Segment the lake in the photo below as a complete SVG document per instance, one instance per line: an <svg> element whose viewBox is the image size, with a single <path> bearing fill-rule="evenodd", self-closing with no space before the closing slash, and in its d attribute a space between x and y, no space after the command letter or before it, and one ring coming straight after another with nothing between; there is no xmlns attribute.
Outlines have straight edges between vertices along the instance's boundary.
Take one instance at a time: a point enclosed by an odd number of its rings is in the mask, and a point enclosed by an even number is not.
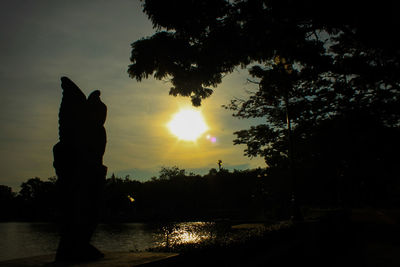
<svg viewBox="0 0 400 267"><path fill-rule="evenodd" d="M168 232L168 242L173 243L198 242L205 239L211 238L215 227L215 223L205 222L188 222L165 225L157 224L131 223L105 224L100 224L97 228L91 243L102 251L143 251L149 248L166 244L166 237ZM59 239L56 225L48 223L4 222L0 224L0 261L18 258L55 253Z"/></svg>

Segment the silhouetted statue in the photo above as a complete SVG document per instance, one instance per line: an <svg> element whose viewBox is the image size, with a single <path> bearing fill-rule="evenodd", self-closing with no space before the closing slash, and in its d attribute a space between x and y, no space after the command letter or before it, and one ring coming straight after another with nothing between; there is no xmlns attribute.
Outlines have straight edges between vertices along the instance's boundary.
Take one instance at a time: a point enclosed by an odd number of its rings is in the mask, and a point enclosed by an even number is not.
<svg viewBox="0 0 400 267"><path fill-rule="evenodd" d="M63 93L59 114L59 142L53 147L54 165L58 178L57 182L60 201L59 205L60 215L60 240L56 256L56 261L75 260L94 260L105 256L89 243L98 222L99 205L101 192L104 185L107 167L103 165L103 155L105 151L106 135L104 124L106 117L107 109L100 99L100 91L97 90L91 93L87 99L79 87L66 77L61 78Z"/></svg>

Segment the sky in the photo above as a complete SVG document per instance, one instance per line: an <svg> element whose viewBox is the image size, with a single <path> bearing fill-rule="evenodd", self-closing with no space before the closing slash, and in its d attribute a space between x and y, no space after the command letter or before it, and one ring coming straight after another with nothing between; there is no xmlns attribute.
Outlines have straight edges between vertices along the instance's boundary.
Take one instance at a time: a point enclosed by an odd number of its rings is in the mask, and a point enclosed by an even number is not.
<svg viewBox="0 0 400 267"><path fill-rule="evenodd" d="M144 181L158 175L161 168L175 166L199 174L207 173L210 168L218 168L217 161L222 160L222 166L230 170L265 167L264 160L259 158L251 159L243 155L244 145L233 146L234 131L247 128L256 121L240 120L231 116L232 112L221 107L235 97L246 98L246 90L252 90L254 85L246 83L246 70L237 70L226 76L210 98L204 101L200 109L209 128L196 142L178 140L167 128L167 124L180 109L192 105L189 98L168 96L170 83L152 78L139 82L128 77L127 71L132 42L152 35L155 31L144 13L138 0L99 1L23 0L1 0L0 5L0 184L10 186L18 192L20 184L30 178L39 177L44 180L54 175L52 147L58 142L58 112L62 95L60 76L67 76L75 82L86 95L97 89L101 91L101 98L108 108L106 124L107 142L104 163L108 168L108 178L113 173L118 176ZM216 143L206 139L207 134L216 137Z"/></svg>

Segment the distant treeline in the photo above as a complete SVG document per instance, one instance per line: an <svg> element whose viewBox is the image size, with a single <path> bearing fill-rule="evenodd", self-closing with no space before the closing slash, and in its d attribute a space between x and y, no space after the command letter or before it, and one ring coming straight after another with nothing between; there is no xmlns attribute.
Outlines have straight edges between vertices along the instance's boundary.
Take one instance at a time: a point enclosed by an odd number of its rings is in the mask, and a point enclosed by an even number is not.
<svg viewBox="0 0 400 267"><path fill-rule="evenodd" d="M290 215L291 206L292 178L287 169L270 168L266 169L238 170L231 172L223 168L219 170L211 169L208 174L202 176L191 173L187 174L184 170L177 167L163 167L157 177L145 182L134 180L127 176L123 178L112 176L106 179L103 198L101 205L101 220L105 222L138 221L176 221L180 220L255 219L287 219ZM361 180L339 174L322 176L320 173L298 168L296 173L298 198L302 207L325 207L378 205L393 206L399 204L398 179L392 176L374 176ZM21 184L21 189L18 193L12 192L10 187L0 185L0 220L5 221L11 220L32 221L53 221L57 219L57 207L58 199L56 177L52 177L43 182L40 178L31 178Z"/></svg>

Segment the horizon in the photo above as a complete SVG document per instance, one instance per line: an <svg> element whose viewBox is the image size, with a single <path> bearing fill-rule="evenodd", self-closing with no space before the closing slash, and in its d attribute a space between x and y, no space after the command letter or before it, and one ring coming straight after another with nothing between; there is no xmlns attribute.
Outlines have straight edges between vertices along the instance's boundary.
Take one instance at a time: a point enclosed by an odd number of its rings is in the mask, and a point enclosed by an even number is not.
<svg viewBox="0 0 400 267"><path fill-rule="evenodd" d="M130 78L127 72L131 49L130 44L141 38L152 35L155 31L138 1L121 1L116 4L102 1L94 3L71 1L65 3L42 0L33 2L2 1L1 22L2 39L0 52L4 63L0 68L0 102L1 110L0 153L2 174L0 184L9 186L16 190L22 182L34 177L45 179L54 176L52 146L58 142L58 113L62 94L60 76L69 76L87 95L95 89L101 91L101 100L109 107L106 121L107 141L104 163L108 168L107 176L115 174L148 179L157 174L162 166L170 167L175 166L187 170L208 170L217 166L217 162L220 158L227 169L248 169L267 166L262 158L251 159L243 155L244 146L233 146L233 132L253 125L258 120L239 120L231 116L231 111L222 109L221 105L226 104L234 97L247 98L246 91L254 89L254 85L246 83L246 70L237 70L226 77L210 98L205 100L200 108L209 129L194 142L179 140L168 131L167 123L180 108L191 106L190 98L168 96L170 84L153 78L139 82ZM207 135L216 136L217 142L207 140Z"/></svg>

